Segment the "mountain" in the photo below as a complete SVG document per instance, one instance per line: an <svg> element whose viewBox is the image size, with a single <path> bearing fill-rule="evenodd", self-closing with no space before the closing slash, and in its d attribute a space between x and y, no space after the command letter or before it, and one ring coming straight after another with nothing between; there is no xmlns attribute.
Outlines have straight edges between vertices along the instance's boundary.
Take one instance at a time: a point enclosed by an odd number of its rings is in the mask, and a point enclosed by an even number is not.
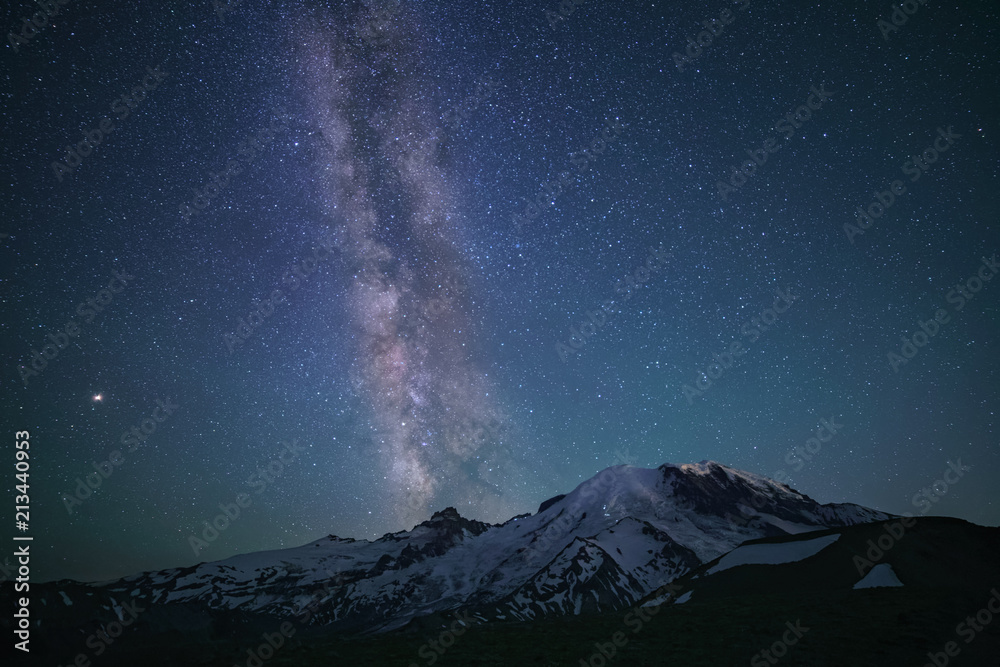
<svg viewBox="0 0 1000 667"><path fill-rule="evenodd" d="M145 610L136 625L154 633L199 633L208 639L233 626L267 625L275 618L293 618L303 627L322 627L325 632L363 634L388 632L421 617L462 610L478 621L514 621L624 609L663 585L729 552L747 540L803 533L888 519L891 515L852 504L821 504L781 483L705 460L699 464L663 465L653 470L621 465L605 469L570 492L543 502L535 514L517 516L498 526L463 518L452 507L441 511L411 530L388 534L374 541L329 536L298 548L253 553L190 567L150 572L96 585L66 581L32 587L41 603L40 622L66 628L68 645L80 645L94 630L123 617L122 604L132 601Z"/></svg>

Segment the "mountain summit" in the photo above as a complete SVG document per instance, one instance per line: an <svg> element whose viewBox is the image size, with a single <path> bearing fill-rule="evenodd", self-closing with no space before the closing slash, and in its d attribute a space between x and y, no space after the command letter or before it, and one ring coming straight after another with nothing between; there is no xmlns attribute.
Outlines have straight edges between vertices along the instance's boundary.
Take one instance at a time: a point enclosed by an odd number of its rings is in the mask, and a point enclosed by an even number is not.
<svg viewBox="0 0 1000 667"><path fill-rule="evenodd" d="M210 617L237 611L240 615L293 617L321 597L308 621L335 631L371 633L391 630L422 616L462 609L480 620L531 619L542 616L626 608L657 588L753 539L801 533L892 518L888 514L852 504L821 504L783 484L708 460L695 464L666 464L651 470L621 464L604 470L567 493L542 503L537 514L517 516L498 526L464 518L453 508L446 508L408 531L388 534L374 541L327 537L301 547L242 555L185 568L146 573L100 584L60 582L61 594L42 592L52 613L71 605L75 615L87 608L96 616L113 612L121 599L139 600L144 606L168 609L175 604L202 610Z"/></svg>

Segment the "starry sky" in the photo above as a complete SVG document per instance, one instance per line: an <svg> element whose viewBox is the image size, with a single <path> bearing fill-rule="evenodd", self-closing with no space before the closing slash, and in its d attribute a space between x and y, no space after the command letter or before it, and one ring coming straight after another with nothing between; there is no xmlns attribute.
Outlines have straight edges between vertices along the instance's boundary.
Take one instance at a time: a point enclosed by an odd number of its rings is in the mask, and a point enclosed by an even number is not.
<svg viewBox="0 0 1000 667"><path fill-rule="evenodd" d="M333 3L207 2L155 4L77 1L64 5L35 32L22 26L37 6L17 2L3 13L8 35L0 83L5 122L0 277L4 447L9 470L1 517L13 529L15 432L30 431L32 578L97 580L302 544L329 534L370 539L410 527L450 504L467 517L496 522L524 513L608 466L715 461L782 480L822 502L854 502L886 511L949 515L988 525L1000 524L999 282L991 283L998 252L998 8L992 2L931 2L893 20L892 3L666 2L458 2L403 0ZM205 521L241 511L208 541Z"/></svg>

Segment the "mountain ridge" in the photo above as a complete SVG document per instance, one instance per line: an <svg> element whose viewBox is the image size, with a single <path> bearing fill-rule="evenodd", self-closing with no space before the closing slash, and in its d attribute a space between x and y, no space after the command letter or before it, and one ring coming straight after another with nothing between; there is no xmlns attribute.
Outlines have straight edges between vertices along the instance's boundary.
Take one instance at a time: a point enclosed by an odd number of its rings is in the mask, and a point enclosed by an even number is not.
<svg viewBox="0 0 1000 667"><path fill-rule="evenodd" d="M608 467L569 491L541 503L536 513L517 515L497 525L463 517L454 507L443 508L412 528L369 540L328 536L297 547L244 554L187 567L145 572L97 584L62 582L61 600L52 587L48 609L58 617L64 604L97 617L112 611L119 599L133 599L152 606L188 605L211 614L226 612L263 616L291 616L299 613L312 592L322 585L330 589L313 619L334 631L379 633L398 628L423 615L447 613L462 608L480 620L533 620L545 616L610 611L625 608L656 589L750 540L889 519L893 515L852 504L821 504L784 484L709 460L693 464L664 464L654 469L622 465Z"/></svg>

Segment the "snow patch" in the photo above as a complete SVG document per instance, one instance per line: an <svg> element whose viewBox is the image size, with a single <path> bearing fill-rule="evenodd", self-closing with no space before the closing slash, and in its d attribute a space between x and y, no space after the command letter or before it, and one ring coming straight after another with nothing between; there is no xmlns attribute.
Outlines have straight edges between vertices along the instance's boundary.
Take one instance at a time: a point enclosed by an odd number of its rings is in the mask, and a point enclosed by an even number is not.
<svg viewBox="0 0 1000 667"><path fill-rule="evenodd" d="M852 586L855 590L859 589L881 587L900 587L904 585L895 574L890 564L886 563L882 563L874 566L865 577Z"/></svg>
<svg viewBox="0 0 1000 667"><path fill-rule="evenodd" d="M716 565L709 569L706 573L710 575L736 566L752 564L783 564L801 561L814 555L839 539L840 534L834 534L809 540L772 544L757 544L738 547L724 556Z"/></svg>

